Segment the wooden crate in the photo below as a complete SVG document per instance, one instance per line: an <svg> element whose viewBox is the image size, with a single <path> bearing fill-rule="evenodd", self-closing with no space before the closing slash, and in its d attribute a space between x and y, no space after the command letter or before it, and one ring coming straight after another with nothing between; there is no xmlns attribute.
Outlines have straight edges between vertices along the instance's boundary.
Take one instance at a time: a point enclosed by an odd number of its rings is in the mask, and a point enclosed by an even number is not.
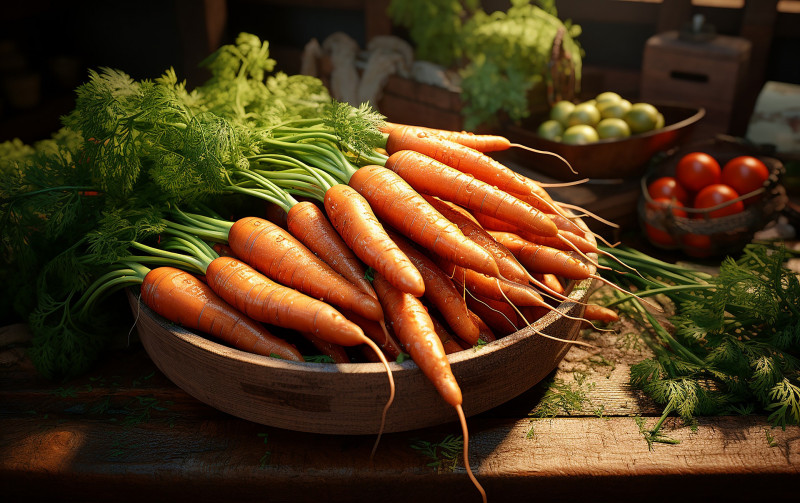
<svg viewBox="0 0 800 503"><path fill-rule="evenodd" d="M719 35L707 41L700 42L684 40L676 30L653 36L647 41L643 58L640 97L642 101L673 102L689 106L705 107L706 116L696 131L697 136L708 136L720 133L730 133L735 108L743 90L749 61L751 45L746 39Z"/></svg>
<svg viewBox="0 0 800 503"><path fill-rule="evenodd" d="M412 124L428 127L453 130L463 130L463 118L461 114L462 102L458 93L443 88L422 83L395 75L390 77L383 91L383 95L378 104L378 109L392 122Z"/></svg>
<svg viewBox="0 0 800 503"><path fill-rule="evenodd" d="M463 119L461 114L462 102L460 98L460 93L440 87L419 82L395 74L389 77L382 91L382 95L377 105L378 110L391 122L411 124L428 127L455 130L463 130ZM333 68L330 58L323 57L318 59L319 76L323 83L330 88L330 78Z"/></svg>

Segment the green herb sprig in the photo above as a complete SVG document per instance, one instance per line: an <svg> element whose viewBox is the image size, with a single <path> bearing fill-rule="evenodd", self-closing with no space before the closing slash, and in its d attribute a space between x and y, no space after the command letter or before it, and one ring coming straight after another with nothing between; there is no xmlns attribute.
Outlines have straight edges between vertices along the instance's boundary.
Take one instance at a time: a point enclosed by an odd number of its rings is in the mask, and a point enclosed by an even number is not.
<svg viewBox="0 0 800 503"><path fill-rule="evenodd" d="M784 266L791 253L783 246L754 243L745 247L739 258L725 257L717 274L709 274L661 261L631 249L604 249L638 270L641 276L603 271L611 279L636 289L639 296L664 296L674 302L677 313L669 319L675 330L670 330L633 297L623 295L616 303L633 302L640 320L652 329L642 335L653 351L654 357L631 366L631 383L664 407L662 416L651 433L656 434L669 414L676 413L689 422L697 416L764 412L772 425L780 427L800 422L800 280L796 273Z"/></svg>

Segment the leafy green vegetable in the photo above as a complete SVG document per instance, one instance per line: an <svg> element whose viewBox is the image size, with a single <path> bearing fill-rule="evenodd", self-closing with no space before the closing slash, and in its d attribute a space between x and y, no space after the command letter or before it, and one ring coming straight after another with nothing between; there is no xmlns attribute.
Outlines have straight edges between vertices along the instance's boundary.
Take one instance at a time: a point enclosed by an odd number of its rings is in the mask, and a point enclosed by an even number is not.
<svg viewBox="0 0 800 503"><path fill-rule="evenodd" d="M29 146L17 141L0 145L4 156L0 162L0 243L4 252L0 277L12 287L2 300L30 323L33 333L32 359L39 370L47 377L73 376L87 370L106 344L98 307L111 293L141 281L147 264L176 264L197 273L198 261L188 257L208 245L181 238L165 239L156 246L159 236L175 232L165 222L162 215L183 208L212 213L211 208L230 205L232 198L270 201L288 210L296 201L293 195L318 198L334 183L345 183L360 164L382 162L386 158L374 150L386 140L378 129L384 118L368 107L355 108L331 100L320 80L305 76L269 75L275 64L269 57L268 44L251 35L241 33L235 45L224 46L206 61L213 78L189 92L171 68L155 79L135 80L119 69L104 68L89 72L88 80L76 89L76 106L63 120L64 128L48 140Z"/></svg>
<svg viewBox="0 0 800 503"><path fill-rule="evenodd" d="M758 410L765 412L773 425L800 424L800 277L784 265L790 253L783 247L758 243L747 245L738 259L728 257L723 260L718 275L709 275L666 263L632 250L616 249L605 250L639 270L643 277L605 272L613 281L622 281L638 288L638 296L665 295L675 303L677 312L670 320L675 329L673 333L640 303L627 295L617 302L633 301L640 316L653 330L644 337L656 356L631 367L631 382L664 407L663 416L653 430L655 435L669 413L675 412L689 422L697 415L743 413Z"/></svg>
<svg viewBox="0 0 800 503"><path fill-rule="evenodd" d="M538 84L547 83L553 85L550 77L554 41L559 32L562 38L561 52L571 63L571 68L557 68L561 72L567 72L574 81L576 89L580 84L582 49L575 39L582 33L579 26L559 20L554 0L540 1L533 5L530 0L512 0L508 10L488 13L479 8L480 3L472 0L393 0L388 11L394 22L409 29L409 37L415 43L416 58L459 69L461 77L464 127L471 130L479 126L496 122L498 114L503 113L511 120L515 121L529 117L531 106L531 92Z"/></svg>

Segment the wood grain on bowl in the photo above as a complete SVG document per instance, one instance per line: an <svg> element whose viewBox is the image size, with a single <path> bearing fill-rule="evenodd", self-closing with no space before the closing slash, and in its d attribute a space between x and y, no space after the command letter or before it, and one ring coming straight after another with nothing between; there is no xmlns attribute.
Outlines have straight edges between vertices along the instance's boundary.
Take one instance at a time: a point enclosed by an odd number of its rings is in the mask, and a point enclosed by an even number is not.
<svg viewBox="0 0 800 503"><path fill-rule="evenodd" d="M162 372L179 387L197 399L217 409L243 419L266 425L297 431L330 434L376 434L379 429L382 410L390 394L384 367L379 363L349 363L343 364L292 362L248 353L232 348L168 322L138 300L138 291L131 289L128 293L129 302L137 320L138 334L147 353ZM569 284L569 299L530 326L477 348L468 349L449 355L451 368L462 390L464 411L468 417L489 410L527 391L553 371L570 347L569 341L575 340L581 328L580 318L594 280L588 279ZM402 363L390 362L396 387L396 397L387 414L385 432L407 431L457 421L457 415L451 406L444 401L414 362L407 360ZM544 337L540 332L560 340Z"/></svg>

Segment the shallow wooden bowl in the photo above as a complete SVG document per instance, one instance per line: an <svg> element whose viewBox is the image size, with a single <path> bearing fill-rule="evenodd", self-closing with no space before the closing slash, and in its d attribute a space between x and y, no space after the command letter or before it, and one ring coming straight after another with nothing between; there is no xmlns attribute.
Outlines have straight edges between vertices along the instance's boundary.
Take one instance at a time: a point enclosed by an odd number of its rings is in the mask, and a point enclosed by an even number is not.
<svg viewBox="0 0 800 503"><path fill-rule="evenodd" d="M584 145L571 145L554 141L538 136L536 132L539 125L545 116L532 117L520 125L510 124L503 128L502 132L510 141L541 150L556 153L567 160L578 174L573 174L559 159L515 148L508 151L507 155L513 156L517 161L525 163L535 171L551 176L559 180L576 180L584 178L601 179L638 178L644 173L648 163L655 154L672 148L689 139L695 126L705 115L705 108L692 108L671 104L654 104L665 117L665 126L661 129L634 135L624 139L608 139Z"/></svg>
<svg viewBox="0 0 800 503"><path fill-rule="evenodd" d="M298 431L329 434L374 434L378 432L381 413L389 394L388 380L383 365L375 363L328 364L291 362L247 353L218 343L170 323L138 301L138 291L130 290L127 297L137 318L138 334L149 356L166 376L190 395L223 412L261 424ZM451 366L463 392L463 407L467 417L491 409L527 391L554 370L571 345L538 335L536 330L564 340L574 340L580 331L580 322L563 316L581 317L593 280L585 280L571 284L569 300L531 326L487 344L479 349L469 349L450 355ZM455 411L438 394L414 362L409 360L402 363L390 362L396 386L396 398L388 413L385 432L399 432L437 425L458 420Z"/></svg>

